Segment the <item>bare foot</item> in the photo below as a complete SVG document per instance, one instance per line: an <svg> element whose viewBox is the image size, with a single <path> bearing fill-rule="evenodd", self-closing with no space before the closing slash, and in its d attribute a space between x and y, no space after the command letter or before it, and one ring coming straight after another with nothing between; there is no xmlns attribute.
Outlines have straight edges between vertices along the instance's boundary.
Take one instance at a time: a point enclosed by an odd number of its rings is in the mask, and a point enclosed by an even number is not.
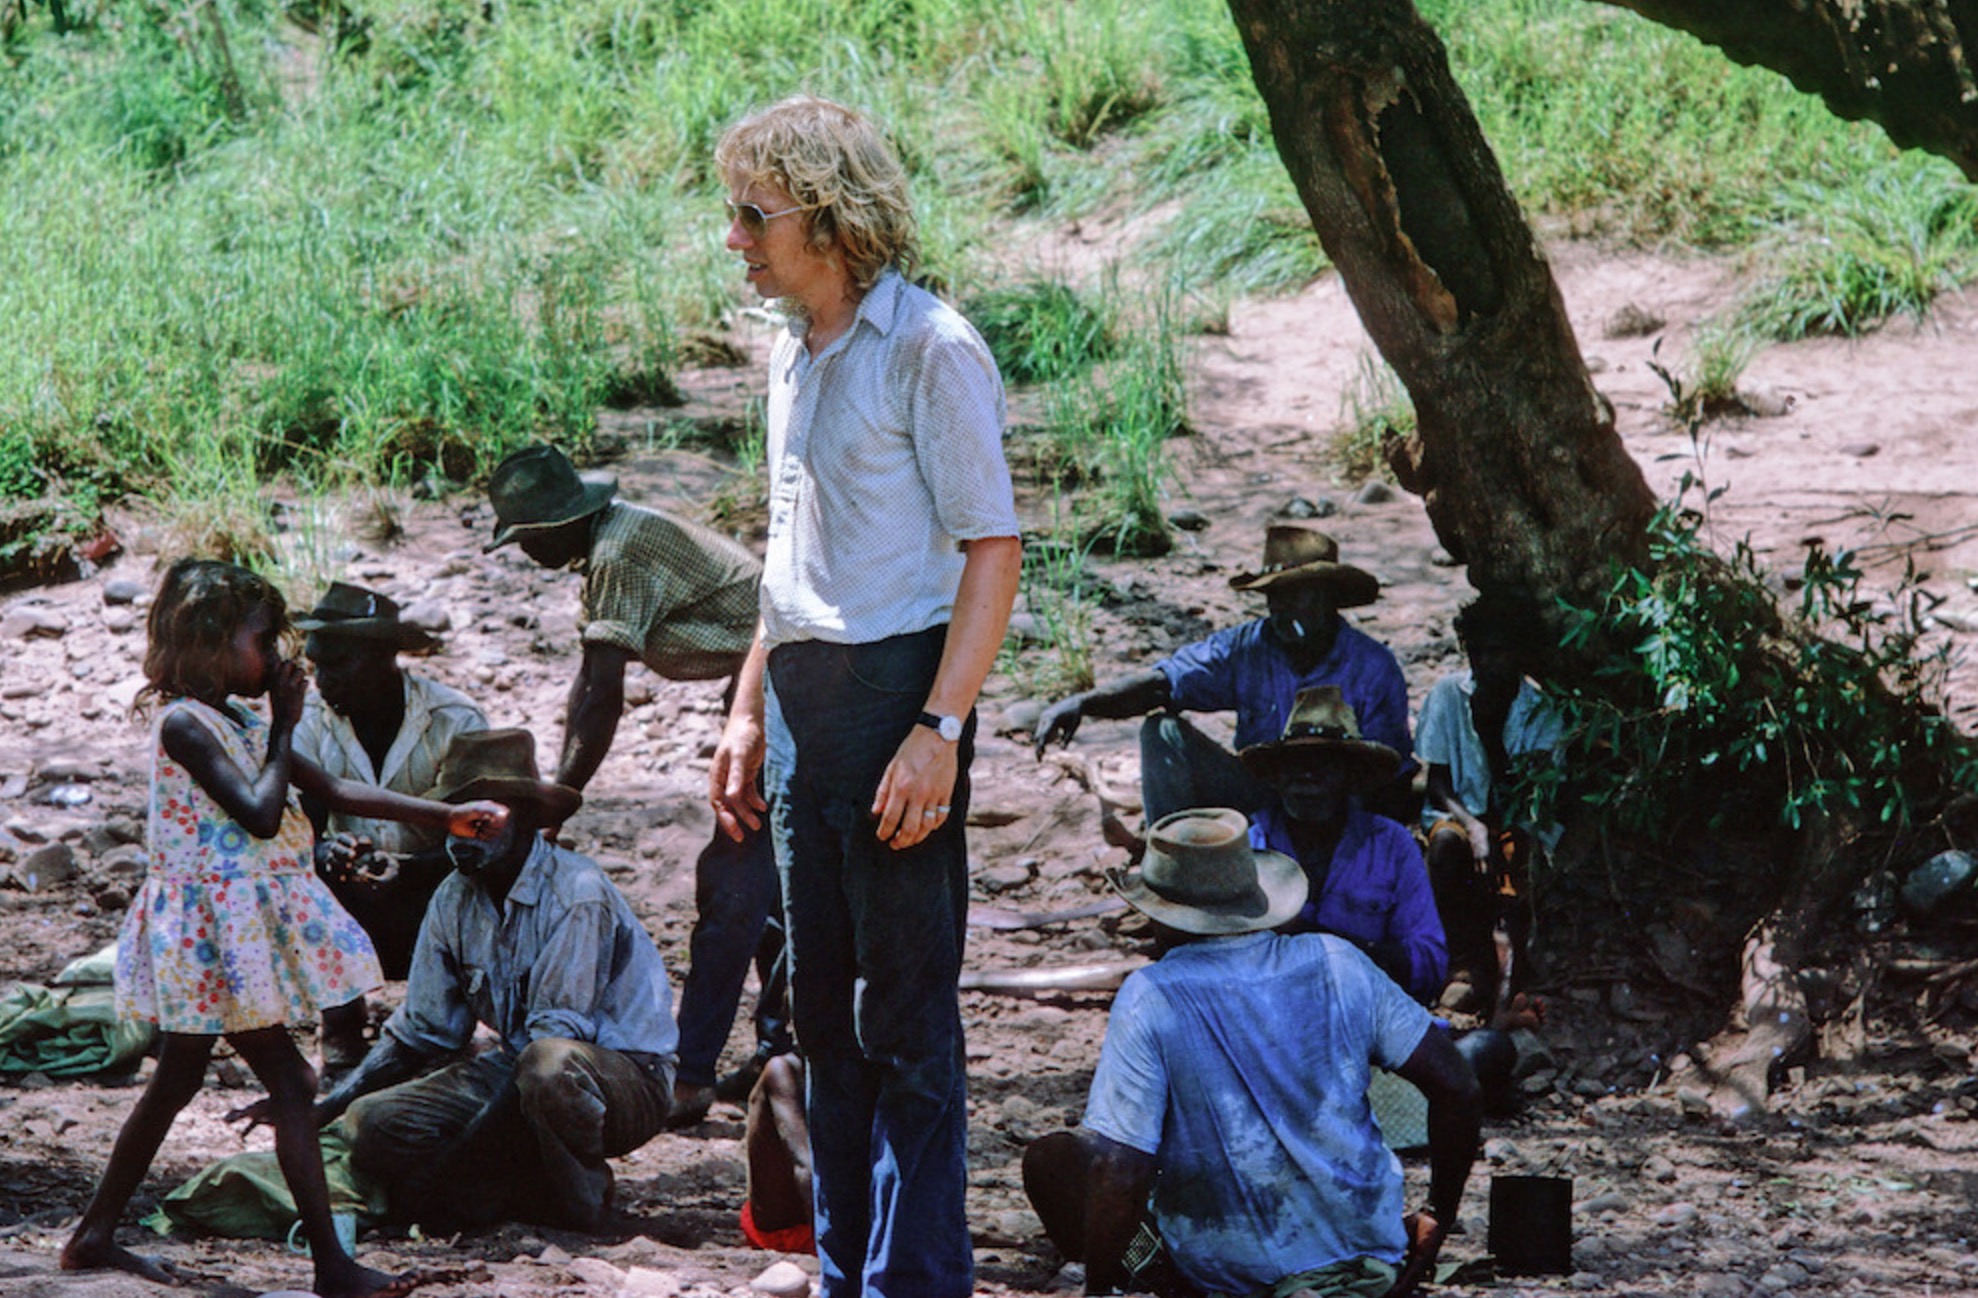
<svg viewBox="0 0 1978 1298"><path fill-rule="evenodd" d="M138 1255L109 1241L87 1241L79 1237L71 1239L60 1256L60 1269L67 1271L106 1269L120 1270L162 1285L175 1286L178 1282L175 1268L160 1257Z"/></svg>
<svg viewBox="0 0 1978 1298"><path fill-rule="evenodd" d="M416 1272L395 1276L356 1264L353 1260L346 1260L348 1265L336 1269L333 1276L319 1270L314 1281L314 1289L319 1298L399 1298L410 1293L422 1283L423 1277Z"/></svg>

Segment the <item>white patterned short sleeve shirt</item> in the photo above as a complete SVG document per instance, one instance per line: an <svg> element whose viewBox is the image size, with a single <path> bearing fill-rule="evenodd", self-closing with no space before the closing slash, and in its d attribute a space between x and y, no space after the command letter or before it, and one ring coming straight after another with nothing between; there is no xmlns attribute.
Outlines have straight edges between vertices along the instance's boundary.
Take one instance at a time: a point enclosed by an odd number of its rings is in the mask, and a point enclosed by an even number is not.
<svg viewBox="0 0 1978 1298"><path fill-rule="evenodd" d="M1010 476L1002 451L1004 400L1001 378L983 340L958 312L890 270L867 292L848 331L812 358L799 322L779 337L772 352L768 399L769 525L761 604L766 646L810 639L864 644L948 622L965 559L962 542L1019 534Z"/></svg>

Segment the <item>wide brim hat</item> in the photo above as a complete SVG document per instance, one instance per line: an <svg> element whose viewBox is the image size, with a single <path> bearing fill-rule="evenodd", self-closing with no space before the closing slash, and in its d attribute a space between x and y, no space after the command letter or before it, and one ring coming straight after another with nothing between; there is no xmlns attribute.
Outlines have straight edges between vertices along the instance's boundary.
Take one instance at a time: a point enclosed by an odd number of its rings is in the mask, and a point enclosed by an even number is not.
<svg viewBox="0 0 1978 1298"><path fill-rule="evenodd" d="M1138 869L1110 870L1108 881L1131 906L1171 929L1198 935L1239 934L1274 929L1297 915L1307 899L1309 883L1303 870L1291 856L1250 846L1248 820L1240 811L1224 808L1182 810L1160 819L1148 831L1146 852Z"/></svg>
<svg viewBox="0 0 1978 1298"><path fill-rule="evenodd" d="M430 652L442 642L428 630L401 620L400 606L389 597L341 582L333 582L309 614L294 619L295 627L304 632L385 643L403 651Z"/></svg>
<svg viewBox="0 0 1978 1298"><path fill-rule="evenodd" d="M1356 789L1372 788L1393 777L1401 766L1401 755L1390 746L1362 738L1356 713L1345 700L1340 686L1328 685L1299 690L1280 739L1246 747L1238 755L1247 772L1272 784L1289 771L1326 764L1345 770Z"/></svg>
<svg viewBox="0 0 1978 1298"><path fill-rule="evenodd" d="M531 802L543 808L546 820L559 824L582 806L582 793L571 787L539 779L534 735L524 728L467 732L456 736L443 756L431 798L454 804L484 799L506 803Z"/></svg>
<svg viewBox="0 0 1978 1298"><path fill-rule="evenodd" d="M1359 607L1375 602L1381 589L1379 580L1361 568L1338 562L1338 544L1330 535L1300 523L1273 523L1267 529L1262 566L1258 571L1238 574L1228 582L1234 590L1264 591L1276 586L1297 583L1322 583L1331 588L1333 603L1337 608Z"/></svg>
<svg viewBox="0 0 1978 1298"><path fill-rule="evenodd" d="M491 552L527 534L549 531L595 514L610 504L617 491L617 475L599 471L578 472L563 451L543 443L515 452L500 463L489 477L488 494L496 515L496 529L483 552Z"/></svg>

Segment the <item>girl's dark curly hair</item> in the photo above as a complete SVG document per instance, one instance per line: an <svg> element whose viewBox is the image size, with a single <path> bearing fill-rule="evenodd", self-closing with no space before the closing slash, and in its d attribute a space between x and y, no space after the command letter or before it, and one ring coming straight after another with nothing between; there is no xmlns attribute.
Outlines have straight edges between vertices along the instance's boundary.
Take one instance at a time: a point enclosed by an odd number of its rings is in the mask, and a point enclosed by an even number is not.
<svg viewBox="0 0 1978 1298"><path fill-rule="evenodd" d="M241 625L257 608L268 607L278 630L288 631L288 608L279 588L249 569L224 561L186 558L173 563L163 578L147 619L148 642L143 667L148 683L141 695L217 698L225 694L232 640Z"/></svg>

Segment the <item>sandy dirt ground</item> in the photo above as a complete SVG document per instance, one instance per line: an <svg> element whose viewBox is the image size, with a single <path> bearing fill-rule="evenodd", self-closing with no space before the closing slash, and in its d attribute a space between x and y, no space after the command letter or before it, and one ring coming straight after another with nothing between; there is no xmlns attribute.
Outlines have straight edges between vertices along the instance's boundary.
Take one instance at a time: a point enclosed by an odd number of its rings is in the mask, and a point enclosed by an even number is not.
<svg viewBox="0 0 1978 1298"><path fill-rule="evenodd" d="M1609 976L1542 979L1554 1009L1521 1116L1492 1124L1447 1259L1470 1265L1442 1290L1452 1294L1938 1295L1978 1292L1971 1203L1978 1192L1978 1089L1970 1063L1972 1010L1870 1024L1853 1059L1796 1068L1767 1116L1733 1129L1697 1112L1683 1084L1684 1053L1716 1024ZM1175 505L1210 520L1160 560L1093 562L1103 597L1091 631L1100 678L1144 664L1188 639L1261 610L1226 581L1258 558L1264 523L1301 496L1324 511L1348 558L1382 577L1385 597L1355 618L1399 653L1415 702L1457 659L1449 622L1467 591L1412 498L1371 501L1333 477L1322 449L1367 342L1337 282L1327 279L1292 297L1236 304L1226 332L1192 342L1192 435L1176 444ZM1769 565L1790 573L1807 538L1867 548L1878 575L1900 573L1900 543L1917 542L1939 618L1929 640L1954 652L1948 707L1966 730L1978 728L1978 440L1978 302L1965 298L1867 337L1768 348L1745 379L1778 414L1711 424L1705 476L1729 488L1712 513L1720 541L1747 534ZM156 580L156 538L132 518L128 552L86 581L9 596L0 614L0 862L0 975L38 981L113 938L137 879L131 840L143 818L145 734L124 715L139 682L143 608L113 601ZM359 1247L372 1266L423 1270L430 1295L741 1295L776 1258L744 1248L734 1220L744 1187L741 1110L722 1104L696 1129L663 1135L617 1164L624 1228L596 1238L516 1227L442 1240L373 1231ZM476 496L398 506L405 534L388 544L357 539L356 504L344 512L344 578L449 610L448 646L420 668L477 696L497 724L531 725L553 752L575 655L576 577L539 571L513 550L482 556L490 516ZM1025 999L965 991L971 1097L969 1212L984 1295L1077 1292L1023 1199L1018 1162L1025 1141L1077 1121L1106 1020L1104 992ZM1104 898L1103 870L1123 857L1100 840L1097 803L1079 774L1130 790L1135 774L1131 724L1088 722L1063 760L1035 761L1023 736L1036 709L1023 672L993 677L985 695L971 846L976 901L1017 911L1065 911ZM717 686L668 683L634 670L620 736L569 836L604 864L654 932L677 979L687 956L694 854L709 831L704 768L721 720ZM1734 292L1732 267L1564 244L1553 255L1585 351L1630 447L1659 492L1696 464L1688 438L1665 419L1650 346L1679 362L1691 327ZM59 1274L54 1257L92 1188L134 1089L29 1077L0 1087L0 1293L16 1298L150 1295L156 1288L127 1276ZM1574 1275L1494 1280L1481 1270L1491 1176L1532 1171L1574 1178ZM625 498L695 513L730 475L706 455L657 448L647 413L610 414L603 430ZM971 930L970 970L1048 967L1139 957L1142 945L1116 914L1013 931ZM225 1060L168 1139L127 1221L214 1157L269 1144L265 1128L245 1142L220 1116L253 1094ZM247 1295L304 1284L307 1264L272 1243L175 1237L139 1243L180 1265L196 1293ZM686 418L730 417L762 380L757 365L689 374ZM1611 326L1625 307L1666 322L1652 333L1618 336ZM1735 969L1689 970L1704 987L1727 987ZM54 790L80 785L90 797L78 806L51 804ZM51 844L40 875L27 887L18 867ZM764 339L744 325L734 340L759 358ZM730 1042L730 1062L748 1048L745 1021Z"/></svg>

